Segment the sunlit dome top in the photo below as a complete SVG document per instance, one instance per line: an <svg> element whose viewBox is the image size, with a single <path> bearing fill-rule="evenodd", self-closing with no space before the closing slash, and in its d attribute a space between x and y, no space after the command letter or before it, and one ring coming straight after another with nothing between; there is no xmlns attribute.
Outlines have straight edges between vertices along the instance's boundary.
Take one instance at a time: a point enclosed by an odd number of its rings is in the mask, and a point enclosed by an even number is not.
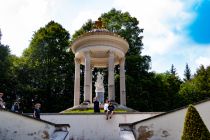
<svg viewBox="0 0 210 140"><path fill-rule="evenodd" d="M89 32L110 32L110 31L104 28L100 29L93 29Z"/></svg>

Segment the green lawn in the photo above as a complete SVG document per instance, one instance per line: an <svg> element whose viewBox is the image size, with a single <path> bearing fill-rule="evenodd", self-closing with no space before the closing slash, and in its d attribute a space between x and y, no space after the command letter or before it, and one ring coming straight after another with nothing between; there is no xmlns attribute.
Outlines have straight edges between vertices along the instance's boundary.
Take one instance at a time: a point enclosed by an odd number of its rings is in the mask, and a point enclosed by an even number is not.
<svg viewBox="0 0 210 140"><path fill-rule="evenodd" d="M82 110L68 110L64 111L64 114L79 113L94 113L94 110L92 109L86 109ZM123 112L124 113L128 111L124 110L116 109L114 112L122 113ZM100 113L104 113L104 110L102 109L101 108Z"/></svg>

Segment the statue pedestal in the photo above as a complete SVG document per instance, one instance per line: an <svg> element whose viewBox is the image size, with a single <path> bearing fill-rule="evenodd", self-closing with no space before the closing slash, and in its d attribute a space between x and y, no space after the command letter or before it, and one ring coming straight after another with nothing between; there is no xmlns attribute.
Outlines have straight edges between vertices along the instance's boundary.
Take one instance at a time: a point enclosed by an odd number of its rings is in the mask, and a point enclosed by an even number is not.
<svg viewBox="0 0 210 140"><path fill-rule="evenodd" d="M96 96L99 102L102 104L104 103L104 92L96 92Z"/></svg>

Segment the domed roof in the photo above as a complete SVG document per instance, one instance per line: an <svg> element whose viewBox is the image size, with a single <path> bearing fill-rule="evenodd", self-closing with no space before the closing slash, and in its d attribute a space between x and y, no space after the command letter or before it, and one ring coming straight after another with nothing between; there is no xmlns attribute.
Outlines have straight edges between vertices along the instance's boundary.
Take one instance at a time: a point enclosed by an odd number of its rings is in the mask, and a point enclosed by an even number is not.
<svg viewBox="0 0 210 140"><path fill-rule="evenodd" d="M80 59L81 60L81 64L84 64L84 52L85 52L89 51L91 56L91 63L96 67L106 67L109 55L108 51L113 51L115 56L115 64L119 64L119 60L124 57L129 48L129 44L128 43L125 39L118 35L103 28L96 28L84 34L83 34L73 41L72 46L71 44L71 49L75 55L75 57ZM99 23L100 25L101 27L101 23Z"/></svg>
<svg viewBox="0 0 210 140"><path fill-rule="evenodd" d="M71 46L71 50L72 50L74 54L78 48L82 47L89 46L91 45L90 42L93 41L96 43L95 45L110 45L110 41L111 42L113 47L116 46L116 45L118 46L117 48L121 49L126 53L129 47L129 46L126 40L122 37L121 36L109 31L106 29L94 29L90 31L86 33L85 33L74 40ZM113 46L113 42L115 45ZM97 43L96 42L97 40ZM95 44L92 44L93 45Z"/></svg>

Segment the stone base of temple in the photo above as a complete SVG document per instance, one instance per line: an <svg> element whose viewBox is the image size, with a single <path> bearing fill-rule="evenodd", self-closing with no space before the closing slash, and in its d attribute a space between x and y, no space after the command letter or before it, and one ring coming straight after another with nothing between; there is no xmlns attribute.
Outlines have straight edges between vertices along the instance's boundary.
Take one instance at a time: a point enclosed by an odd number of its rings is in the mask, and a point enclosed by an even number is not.
<svg viewBox="0 0 210 140"><path fill-rule="evenodd" d="M61 113L69 112L77 110L77 111L81 110L82 111L90 109L93 109L94 108L94 104L88 102L84 102L80 104L80 105L69 108L60 112ZM126 106L121 105L113 101L114 102L112 102L115 107L115 110L118 111L120 110L120 112L139 112ZM101 103L100 108L103 110L104 105L102 104Z"/></svg>

